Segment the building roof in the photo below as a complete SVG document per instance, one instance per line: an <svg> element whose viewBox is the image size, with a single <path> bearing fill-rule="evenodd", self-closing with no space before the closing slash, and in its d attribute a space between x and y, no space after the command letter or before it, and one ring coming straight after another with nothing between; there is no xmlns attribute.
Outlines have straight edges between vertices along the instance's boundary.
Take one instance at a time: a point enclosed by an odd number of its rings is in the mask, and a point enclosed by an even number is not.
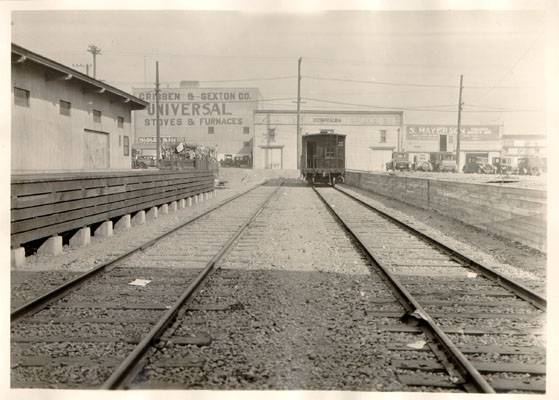
<svg viewBox="0 0 559 400"><path fill-rule="evenodd" d="M12 43L12 63L20 63L30 61L40 65L45 68L62 74L68 77L64 79L74 79L99 89L99 93L103 93L107 92L123 99L133 109L143 109L149 105L149 103L139 98L119 89L93 78L67 66L38 54Z"/></svg>

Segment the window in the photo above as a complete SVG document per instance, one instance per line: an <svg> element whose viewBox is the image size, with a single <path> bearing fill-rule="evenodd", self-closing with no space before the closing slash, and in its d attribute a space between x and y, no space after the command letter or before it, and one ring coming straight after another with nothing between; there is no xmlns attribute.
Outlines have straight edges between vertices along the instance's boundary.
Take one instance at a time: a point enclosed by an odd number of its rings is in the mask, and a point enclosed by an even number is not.
<svg viewBox="0 0 559 400"><path fill-rule="evenodd" d="M124 149L123 147L124 156L129 156L129 137L127 136L123 136L123 141Z"/></svg>
<svg viewBox="0 0 559 400"><path fill-rule="evenodd" d="M60 100L59 103L59 112L61 115L70 116L71 114L71 103L63 100Z"/></svg>
<svg viewBox="0 0 559 400"><path fill-rule="evenodd" d="M28 107L30 107L30 92L27 90L16 87L14 87L14 104L21 106Z"/></svg>
<svg viewBox="0 0 559 400"><path fill-rule="evenodd" d="M243 134L249 134L250 132L250 128L245 126L244 128L243 126Z"/></svg>
<svg viewBox="0 0 559 400"><path fill-rule="evenodd" d="M251 147L251 141L244 141L243 144L243 146L247 148L250 147Z"/></svg>
<svg viewBox="0 0 559 400"><path fill-rule="evenodd" d="M100 123L101 121L101 115L102 115L101 111L97 110L93 110L93 121L97 123Z"/></svg>
<svg viewBox="0 0 559 400"><path fill-rule="evenodd" d="M386 130L380 130L380 143L386 143Z"/></svg>
<svg viewBox="0 0 559 400"><path fill-rule="evenodd" d="M208 134L213 134L215 133L214 128L215 127L208 127Z"/></svg>
<svg viewBox="0 0 559 400"><path fill-rule="evenodd" d="M275 137L275 128L268 128L268 136L272 138Z"/></svg>
<svg viewBox="0 0 559 400"><path fill-rule="evenodd" d="M122 135L118 135L118 146L121 147L122 143Z"/></svg>
<svg viewBox="0 0 559 400"><path fill-rule="evenodd" d="M117 127L119 128L123 128L124 126L124 118L119 116L117 118Z"/></svg>

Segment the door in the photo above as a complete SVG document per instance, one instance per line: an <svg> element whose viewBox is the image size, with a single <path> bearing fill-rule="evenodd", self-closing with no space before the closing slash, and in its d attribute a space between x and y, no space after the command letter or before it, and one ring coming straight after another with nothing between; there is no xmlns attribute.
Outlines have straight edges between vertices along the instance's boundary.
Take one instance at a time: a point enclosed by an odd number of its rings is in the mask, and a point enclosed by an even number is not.
<svg viewBox="0 0 559 400"><path fill-rule="evenodd" d="M109 134L102 131L84 130L84 147L83 152L84 158L83 169L108 169L110 165L109 160Z"/></svg>
<svg viewBox="0 0 559 400"><path fill-rule="evenodd" d="M392 150L380 149L371 149L370 152L369 166L368 170L373 171L384 171L386 168L386 163L392 159Z"/></svg>
<svg viewBox="0 0 559 400"><path fill-rule="evenodd" d="M282 169L282 148L267 148L266 151L266 163L265 168L268 169Z"/></svg>
<svg viewBox="0 0 559 400"><path fill-rule="evenodd" d="M447 135L440 135L440 151L442 152L446 152L447 150Z"/></svg>

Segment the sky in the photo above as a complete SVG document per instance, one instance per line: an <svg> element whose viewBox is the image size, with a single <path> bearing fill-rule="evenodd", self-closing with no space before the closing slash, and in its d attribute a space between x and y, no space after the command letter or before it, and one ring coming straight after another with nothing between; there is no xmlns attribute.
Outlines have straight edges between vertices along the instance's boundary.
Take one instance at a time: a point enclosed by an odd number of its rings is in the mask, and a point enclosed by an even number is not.
<svg viewBox="0 0 559 400"><path fill-rule="evenodd" d="M97 59L97 78L127 91L135 87L153 87L155 79L155 60L159 61L160 77L163 87L177 87L181 80L199 80L202 87L258 87L262 95L261 109L294 108L297 91L297 58L302 57L302 109L374 110L403 109L405 124L456 124L460 74L464 82L462 123L468 125L486 124L503 125L505 134L546 134L546 41L548 21L545 10L526 10L382 11L262 12L165 10L135 11L13 11L12 16L12 42L85 72L84 64L92 63L92 55L86 51L90 43L102 49Z"/></svg>

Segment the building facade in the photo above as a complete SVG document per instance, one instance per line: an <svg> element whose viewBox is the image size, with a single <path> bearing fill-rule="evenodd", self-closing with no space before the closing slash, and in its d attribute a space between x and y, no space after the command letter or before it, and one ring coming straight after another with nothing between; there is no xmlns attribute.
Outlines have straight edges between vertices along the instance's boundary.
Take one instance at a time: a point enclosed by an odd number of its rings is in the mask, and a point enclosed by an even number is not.
<svg viewBox="0 0 559 400"><path fill-rule="evenodd" d="M517 159L527 157L534 157L547 158L547 136L538 134L531 135L530 133L525 135L502 135L503 151L503 156Z"/></svg>
<svg viewBox="0 0 559 400"><path fill-rule="evenodd" d="M386 162L391 159L393 151L397 151L400 146L403 117L403 112L397 111L378 112L374 111L321 111L305 110L300 112L300 129L301 135L317 133L323 130L332 130L336 133L346 135L346 168L360 170L383 170ZM264 169L297 169L300 150L300 144L297 139L297 111L265 110L256 110L254 114L254 167Z"/></svg>
<svg viewBox="0 0 559 400"><path fill-rule="evenodd" d="M457 144L457 125L407 125L405 129L405 134L403 144L403 150L409 152L412 160L414 155L420 153L443 152L456 152ZM461 126L460 143L460 170L470 157L481 157L486 158L490 164L493 158L500 156L502 148L502 126L494 125L466 125Z"/></svg>
<svg viewBox="0 0 559 400"><path fill-rule="evenodd" d="M187 144L203 145L215 147L220 159L226 154L237 155L252 155L253 119L253 112L257 109L260 96L259 88L203 88L197 87L197 82L186 82L178 88L160 88L159 105L160 136L162 143L169 142L183 142ZM151 156L155 155L156 117L155 92L153 88L145 89L138 88L133 90L134 94L151 104L144 110L134 113L135 146L142 154Z"/></svg>
<svg viewBox="0 0 559 400"><path fill-rule="evenodd" d="M12 80L11 165L12 173L24 173L102 169L131 169L131 111L144 108L148 103L129 94L47 58L16 45L12 43L12 57L11 76Z"/></svg>

